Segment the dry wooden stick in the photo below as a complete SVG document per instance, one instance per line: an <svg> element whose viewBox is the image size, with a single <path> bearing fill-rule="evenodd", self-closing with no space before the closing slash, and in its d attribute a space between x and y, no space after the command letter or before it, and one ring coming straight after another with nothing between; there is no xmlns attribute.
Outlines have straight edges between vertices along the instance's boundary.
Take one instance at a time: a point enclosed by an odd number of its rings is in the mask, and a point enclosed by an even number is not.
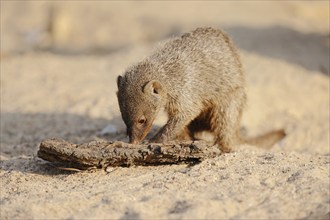
<svg viewBox="0 0 330 220"><path fill-rule="evenodd" d="M40 147L38 152L38 156L43 159L52 162L59 162L63 164L67 167L82 169L87 169L92 167L103 168L110 166L150 165L173 164L199 162L206 158L214 157L220 155L220 150L214 146L210 146L205 142L198 142L174 144L148 144L134 145L118 141L112 142L100 142L94 141L89 143L79 144L75 144L59 139L48 139L41 142Z"/></svg>

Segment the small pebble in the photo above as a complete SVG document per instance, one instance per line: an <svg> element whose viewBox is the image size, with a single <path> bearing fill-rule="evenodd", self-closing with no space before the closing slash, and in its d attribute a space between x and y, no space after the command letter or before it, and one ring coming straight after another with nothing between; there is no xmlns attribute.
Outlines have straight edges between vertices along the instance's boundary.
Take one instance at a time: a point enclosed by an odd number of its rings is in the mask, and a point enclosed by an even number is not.
<svg viewBox="0 0 330 220"><path fill-rule="evenodd" d="M108 125L104 128L103 129L101 132L102 135L111 134L117 133L118 130L116 126L111 124Z"/></svg>

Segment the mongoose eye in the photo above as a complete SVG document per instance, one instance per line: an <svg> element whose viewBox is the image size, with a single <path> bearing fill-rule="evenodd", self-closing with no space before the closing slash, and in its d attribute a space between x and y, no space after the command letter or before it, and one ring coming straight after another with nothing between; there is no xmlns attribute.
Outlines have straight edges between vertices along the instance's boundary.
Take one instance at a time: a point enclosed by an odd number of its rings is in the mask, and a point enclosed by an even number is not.
<svg viewBox="0 0 330 220"><path fill-rule="evenodd" d="M143 117L144 118L140 118L138 121L139 124L145 124L146 123L146 119Z"/></svg>

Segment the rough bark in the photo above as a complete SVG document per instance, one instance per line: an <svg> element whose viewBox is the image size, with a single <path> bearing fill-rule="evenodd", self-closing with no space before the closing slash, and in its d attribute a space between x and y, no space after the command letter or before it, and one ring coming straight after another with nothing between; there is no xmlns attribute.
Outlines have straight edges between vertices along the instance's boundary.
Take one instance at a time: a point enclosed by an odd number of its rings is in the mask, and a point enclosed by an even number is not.
<svg viewBox="0 0 330 220"><path fill-rule="evenodd" d="M67 167L82 169L87 169L92 167L103 168L110 166L151 165L173 164L186 163L196 163L201 161L206 158L214 157L220 154L220 150L215 146L210 146L205 142L195 142L175 144L148 144L134 145L118 141L112 142L99 142L95 141L82 144L75 144L59 139L48 139L41 142L40 147L38 152L38 156L43 159L52 162L59 162Z"/></svg>

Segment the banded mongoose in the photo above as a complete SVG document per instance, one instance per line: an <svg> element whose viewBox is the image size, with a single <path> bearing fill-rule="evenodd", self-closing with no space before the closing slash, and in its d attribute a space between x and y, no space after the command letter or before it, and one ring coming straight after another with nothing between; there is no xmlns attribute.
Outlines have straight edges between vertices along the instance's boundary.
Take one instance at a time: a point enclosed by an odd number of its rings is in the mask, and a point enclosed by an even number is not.
<svg viewBox="0 0 330 220"><path fill-rule="evenodd" d="M117 81L118 89L117 96L122 117L126 125L130 143L136 144L142 141L148 133L159 110L163 107L168 115L168 120L164 127L159 131L151 141L156 142L162 142L194 140L194 133L204 131L209 131L214 134L214 140L222 152L229 152L237 145L244 142L263 145L267 148L285 136L283 130L274 131L254 139L244 140L240 135L240 123L243 109L246 103L245 78L238 53L231 40L222 30L207 27L197 29L178 37L172 38L150 56L128 69L123 76L118 76Z"/></svg>

